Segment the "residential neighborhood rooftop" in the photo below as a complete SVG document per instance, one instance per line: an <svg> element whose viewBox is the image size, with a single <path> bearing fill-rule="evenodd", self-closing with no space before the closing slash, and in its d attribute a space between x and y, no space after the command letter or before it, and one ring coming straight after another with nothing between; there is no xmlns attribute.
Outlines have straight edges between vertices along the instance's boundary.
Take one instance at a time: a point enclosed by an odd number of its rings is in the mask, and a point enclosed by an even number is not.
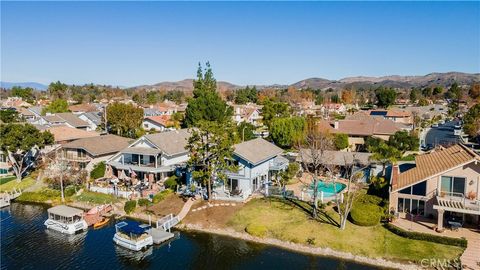
<svg viewBox="0 0 480 270"><path fill-rule="evenodd" d="M68 141L85 138L100 136L100 134L96 132L92 131L87 131L79 129L73 128L63 125L59 126L56 126L50 127L46 130L49 130L54 136L55 142L61 142Z"/></svg>
<svg viewBox="0 0 480 270"><path fill-rule="evenodd" d="M476 160L480 160L480 157L471 150L460 144L456 144L447 148L441 147L426 154L416 156L415 158L416 166L401 173L394 173L392 176L392 187L394 191L416 183L455 167L461 166Z"/></svg>
<svg viewBox="0 0 480 270"><path fill-rule="evenodd" d="M126 138L111 134L107 135L85 138L79 139L68 143L61 146L64 148L78 149L83 149L89 153L93 156L100 156L109 154L113 154L119 151L128 146L131 141L131 139Z"/></svg>
<svg viewBox="0 0 480 270"><path fill-rule="evenodd" d="M275 145L261 138L258 138L251 140L234 145L234 154L246 160L254 165L280 154L283 153L283 150Z"/></svg>
<svg viewBox="0 0 480 270"><path fill-rule="evenodd" d="M190 137L190 132L186 129L177 130L160 133L152 134L145 135L145 138L149 141L154 144L167 155L173 155L188 152L185 148L188 142L188 138Z"/></svg>

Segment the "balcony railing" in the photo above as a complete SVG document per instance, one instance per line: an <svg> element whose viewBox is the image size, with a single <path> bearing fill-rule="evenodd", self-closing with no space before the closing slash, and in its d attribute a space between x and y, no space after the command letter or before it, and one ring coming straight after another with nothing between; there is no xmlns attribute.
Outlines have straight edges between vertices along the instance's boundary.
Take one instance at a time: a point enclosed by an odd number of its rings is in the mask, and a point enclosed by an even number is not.
<svg viewBox="0 0 480 270"><path fill-rule="evenodd" d="M60 159L68 161L74 161L85 162L90 161L90 158L87 156L68 155L67 155L64 155L60 156Z"/></svg>

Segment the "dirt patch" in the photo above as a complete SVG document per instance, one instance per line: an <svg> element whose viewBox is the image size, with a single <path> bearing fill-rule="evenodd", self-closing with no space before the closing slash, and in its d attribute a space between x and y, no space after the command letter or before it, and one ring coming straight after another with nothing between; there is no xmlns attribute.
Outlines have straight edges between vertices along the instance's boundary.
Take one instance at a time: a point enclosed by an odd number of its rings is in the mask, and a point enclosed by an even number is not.
<svg viewBox="0 0 480 270"><path fill-rule="evenodd" d="M178 215L178 214L181 210L185 202L181 197L175 194L171 194L163 200L152 206L148 207L148 210L153 212L156 216L161 217L171 214Z"/></svg>
<svg viewBox="0 0 480 270"><path fill-rule="evenodd" d="M204 201L200 201L194 204L184 220L182 221L185 223L203 227L204 228L223 228L227 227L227 222L232 218L234 214L244 206L244 204L240 202L230 202L216 201L209 203L213 206L208 207L208 203ZM232 206L233 203L236 206ZM205 209L198 209L203 208ZM194 211L192 210L197 209Z"/></svg>

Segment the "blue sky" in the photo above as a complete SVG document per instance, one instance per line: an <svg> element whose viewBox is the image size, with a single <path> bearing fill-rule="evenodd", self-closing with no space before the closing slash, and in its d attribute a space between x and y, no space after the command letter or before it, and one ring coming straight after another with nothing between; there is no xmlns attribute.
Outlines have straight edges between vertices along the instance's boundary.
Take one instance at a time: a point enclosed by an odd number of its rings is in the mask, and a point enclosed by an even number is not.
<svg viewBox="0 0 480 270"><path fill-rule="evenodd" d="M1 80L19 82L34 81L46 84L54 80L70 83L96 83L129 86L190 78L195 75L198 62L210 61L217 79L239 84L253 84L292 83L310 77L337 79L349 76L416 75L447 71L480 72L480 2L253 2L15 2L1 1Z"/></svg>

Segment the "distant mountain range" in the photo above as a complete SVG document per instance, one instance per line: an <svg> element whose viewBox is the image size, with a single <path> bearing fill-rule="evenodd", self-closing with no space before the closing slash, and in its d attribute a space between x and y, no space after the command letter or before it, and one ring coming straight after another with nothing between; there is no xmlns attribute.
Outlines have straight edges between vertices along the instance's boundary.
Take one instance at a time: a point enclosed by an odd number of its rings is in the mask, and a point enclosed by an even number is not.
<svg viewBox="0 0 480 270"><path fill-rule="evenodd" d="M473 73L449 72L447 73L432 73L422 76L401 76L397 75L378 77L367 77L363 76L349 77L338 80L332 80L321 78L310 78L288 85L275 84L273 85L256 85L257 89L271 88L278 89L286 88L292 86L298 89L304 89L308 88L317 89L326 89L331 88L335 89L352 88L358 89L362 88L366 89L371 88L375 88L381 86L408 89L412 87L418 87L435 86L440 85L446 87L450 86L454 81L461 85L464 84L468 85L474 82L480 82L480 73ZM145 85L133 87L135 89L158 90L168 90L193 91L193 79L186 79L178 82L162 82L151 85ZM224 81L217 82L219 90L233 90L245 87Z"/></svg>
<svg viewBox="0 0 480 270"><path fill-rule="evenodd" d="M408 89L412 87L418 87L435 86L440 85L446 87L450 86L454 81L461 85L468 85L474 82L480 82L480 73L471 73L449 72L447 73L432 73L422 76L405 76L395 75L379 77L368 77L362 76L352 77L348 77L338 80L331 80L323 78L310 78L288 85L275 84L271 85L256 85L257 89L263 89L267 88L282 89L292 86L298 89L304 89L308 88L317 89L326 89L331 88L336 89L353 88L358 89L362 88L366 89L371 88L375 88L381 86ZM172 90L189 91L193 91L193 79L184 79L184 80L173 82L169 81L161 82L151 85L142 85L129 88L130 89L161 90L169 91ZM18 83L6 82L0 82L1 87L8 89L14 86L31 87L40 90L45 90L49 87L40 83L30 82L22 82ZM246 87L223 81L218 81L217 86L220 91L229 90L233 90Z"/></svg>
<svg viewBox="0 0 480 270"><path fill-rule="evenodd" d="M10 89L15 86L26 87L30 87L39 90L45 90L49 87L48 86L40 83L32 82L6 82L0 81L0 87L3 88Z"/></svg>

